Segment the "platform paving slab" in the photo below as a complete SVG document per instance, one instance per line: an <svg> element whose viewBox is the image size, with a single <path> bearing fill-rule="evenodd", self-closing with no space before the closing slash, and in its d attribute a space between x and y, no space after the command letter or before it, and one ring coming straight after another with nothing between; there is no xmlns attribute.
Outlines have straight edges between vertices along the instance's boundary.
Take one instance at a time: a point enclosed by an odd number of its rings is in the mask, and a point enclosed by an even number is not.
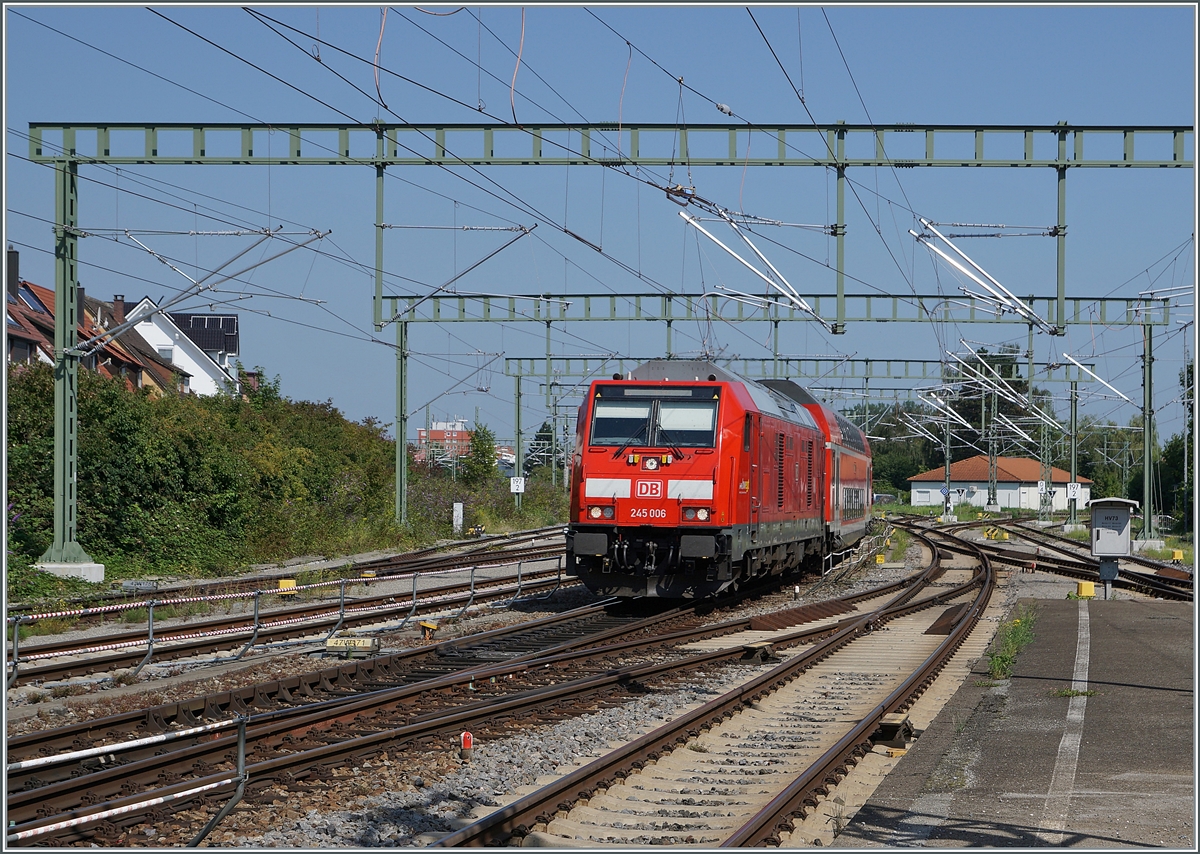
<svg viewBox="0 0 1200 854"><path fill-rule="evenodd" d="M986 675L987 658L978 661L968 679L833 842L832 847L995 847L1110 848L1141 847L1195 850L1194 627L1192 604L1147 600L1097 600L1039 599L1034 642L1019 655L1012 679L993 684ZM1082 636L1088 653L1076 662ZM1077 681L1083 661L1086 665L1086 684ZM1073 690L1095 692L1089 695L1064 696Z"/></svg>

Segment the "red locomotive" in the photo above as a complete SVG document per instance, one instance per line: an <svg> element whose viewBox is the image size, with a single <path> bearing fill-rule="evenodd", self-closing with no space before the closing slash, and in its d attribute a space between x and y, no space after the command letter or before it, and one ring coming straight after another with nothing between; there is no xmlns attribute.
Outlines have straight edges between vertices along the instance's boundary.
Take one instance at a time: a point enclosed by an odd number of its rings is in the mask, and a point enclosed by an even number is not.
<svg viewBox="0 0 1200 854"><path fill-rule="evenodd" d="M790 380L751 381L705 361L653 360L625 377L593 382L578 418L567 545L567 570L602 595L696 598L727 591L747 579L803 566L818 573L824 556L862 538L870 515L872 470L869 444L859 429Z"/></svg>

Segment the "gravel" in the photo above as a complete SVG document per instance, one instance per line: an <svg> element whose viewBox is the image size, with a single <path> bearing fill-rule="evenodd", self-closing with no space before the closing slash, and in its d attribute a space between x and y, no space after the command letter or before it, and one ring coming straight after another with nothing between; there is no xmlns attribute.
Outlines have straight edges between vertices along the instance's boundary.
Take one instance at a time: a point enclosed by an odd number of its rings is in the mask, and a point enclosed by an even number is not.
<svg viewBox="0 0 1200 854"><path fill-rule="evenodd" d="M678 690L642 696L627 703L485 744L476 741L474 755L468 763L458 758L452 745L420 766L386 760L364 763L373 789L382 789L382 793L361 797L343 809L324 810L312 809L287 822L274 822L266 815L253 823L274 826L263 833L239 832L231 826L213 835L213 844L247 847L425 847L433 838L464 825L477 807L500 807L501 798L548 775L561 775L607 752L610 742L625 742L634 739L695 706L711 700L769 665L728 667Z"/></svg>
<svg viewBox="0 0 1200 854"><path fill-rule="evenodd" d="M307 847L422 847L519 795L521 788L537 784L542 777L565 774L608 751L610 743L630 741L693 707L703 704L773 665L732 665L697 678L681 689L639 696L620 706L566 720L486 744L477 741L471 762L461 761L455 743L420 759L406 755L403 762L384 757L364 763L361 772L373 793L360 795L342 808L293 810L280 800L249 821L229 821L209 838L212 845L258 848ZM921 559L922 550L914 544L906 555L905 565L871 565L851 579L793 599L793 593L777 594L752 607L740 606L738 614L765 613L863 590L909 575ZM712 621L721 622L728 617L717 612Z"/></svg>
<svg viewBox="0 0 1200 854"><path fill-rule="evenodd" d="M682 688L632 695L627 703L484 743L477 739L471 761L460 759L457 739L422 751L383 752L353 768L337 769L326 790L277 791L272 802L248 804L234 811L204 842L209 846L261 848L386 847L424 847L441 835L472 822L474 816L517 798L524 787L533 787L550 775L562 775L608 751L611 743L630 741L773 665L739 664L692 675ZM317 660L294 655L284 659L272 656L216 677L207 669L201 681L176 664L174 677L104 692L104 698L78 697L51 703L23 721L8 717L8 735L113 713L124 708L140 708L279 677L278 673L324 666ZM796 599L790 589L737 609L740 615L766 613L863 590L909 575L920 561L920 547L911 547L903 564L868 565L842 582L822 584ZM558 591L549 603L527 603L522 612L476 609L472 617L444 627L437 640L519 622L582 604L594 598L583 589ZM133 826L120 844L129 846L164 844L155 827ZM390 637L390 646L416 643L414 631ZM718 609L710 616L713 623L727 621L731 612Z"/></svg>

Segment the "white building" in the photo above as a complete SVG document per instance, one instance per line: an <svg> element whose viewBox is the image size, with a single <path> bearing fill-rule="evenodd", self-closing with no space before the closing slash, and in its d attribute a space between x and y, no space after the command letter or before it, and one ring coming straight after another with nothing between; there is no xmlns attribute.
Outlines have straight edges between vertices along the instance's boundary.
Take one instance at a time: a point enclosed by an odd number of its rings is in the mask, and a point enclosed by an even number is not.
<svg viewBox="0 0 1200 854"><path fill-rule="evenodd" d="M123 296L114 296L114 310L119 304L124 316L131 320L141 318L135 329L155 350L160 358L177 366L190 376L184 390L204 397L238 387L231 358L238 356L240 346L237 314L193 314L161 312L155 302L146 297L130 310L126 311Z"/></svg>
<svg viewBox="0 0 1200 854"><path fill-rule="evenodd" d="M996 457L997 504L1003 509L1039 509L1041 502L1039 487L1042 470L1039 460L1025 458ZM954 505L968 504L982 508L987 505L989 477L987 455L978 455L952 464L950 472L950 497ZM911 505L941 507L944 502L942 491L945 485L945 468L940 467L910 478ZM1056 511L1068 511L1068 484L1071 479L1069 472L1053 466L1051 481L1041 487L1052 490L1052 508ZM1078 475L1079 493L1076 504L1080 511L1090 499L1092 480Z"/></svg>

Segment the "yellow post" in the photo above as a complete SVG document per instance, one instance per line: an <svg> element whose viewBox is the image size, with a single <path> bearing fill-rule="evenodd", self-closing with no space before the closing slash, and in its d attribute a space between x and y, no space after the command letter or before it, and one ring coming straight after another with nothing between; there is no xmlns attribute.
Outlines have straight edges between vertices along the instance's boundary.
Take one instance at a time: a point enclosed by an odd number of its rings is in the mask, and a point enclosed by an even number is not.
<svg viewBox="0 0 1200 854"><path fill-rule="evenodd" d="M297 592L295 591L296 583L295 579L279 579L279 595L293 595Z"/></svg>
<svg viewBox="0 0 1200 854"><path fill-rule="evenodd" d="M1095 596L1094 586L1094 582L1090 581L1079 581L1077 584L1077 595L1081 598L1091 598Z"/></svg>

